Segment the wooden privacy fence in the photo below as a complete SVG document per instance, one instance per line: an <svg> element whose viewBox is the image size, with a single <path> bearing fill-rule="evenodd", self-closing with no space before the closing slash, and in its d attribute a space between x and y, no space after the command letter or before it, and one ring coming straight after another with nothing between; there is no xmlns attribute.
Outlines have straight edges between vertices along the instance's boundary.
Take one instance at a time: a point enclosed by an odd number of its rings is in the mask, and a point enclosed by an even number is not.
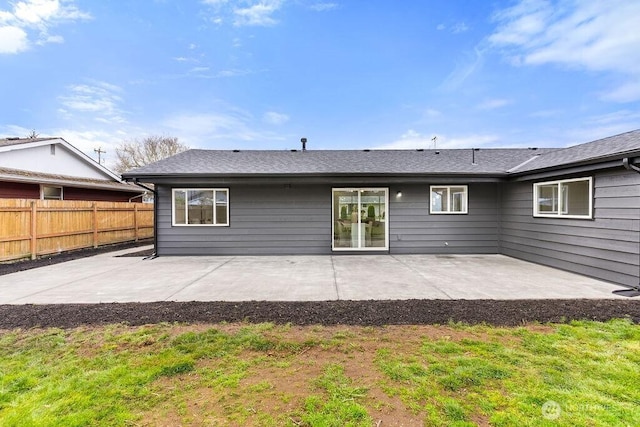
<svg viewBox="0 0 640 427"><path fill-rule="evenodd" d="M95 247L102 245L145 239L153 237L153 205L137 203L75 201L0 199L0 261L30 257L34 259L38 256L76 249Z"/></svg>

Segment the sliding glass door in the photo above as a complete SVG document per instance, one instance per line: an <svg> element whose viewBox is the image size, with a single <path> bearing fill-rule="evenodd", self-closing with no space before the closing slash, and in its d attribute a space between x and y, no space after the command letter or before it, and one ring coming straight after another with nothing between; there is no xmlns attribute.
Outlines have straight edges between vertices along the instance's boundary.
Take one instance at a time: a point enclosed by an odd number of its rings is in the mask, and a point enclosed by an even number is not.
<svg viewBox="0 0 640 427"><path fill-rule="evenodd" d="M388 197L388 189L384 188L333 188L333 250L388 250L388 224L387 219Z"/></svg>

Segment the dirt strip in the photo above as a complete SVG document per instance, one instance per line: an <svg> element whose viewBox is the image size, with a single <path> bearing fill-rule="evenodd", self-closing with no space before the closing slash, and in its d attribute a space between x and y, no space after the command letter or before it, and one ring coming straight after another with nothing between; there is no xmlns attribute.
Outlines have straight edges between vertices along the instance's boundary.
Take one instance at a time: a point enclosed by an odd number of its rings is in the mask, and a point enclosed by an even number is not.
<svg viewBox="0 0 640 427"><path fill-rule="evenodd" d="M589 320L604 321L614 318L629 318L640 324L640 298L620 300L421 300L365 301L285 302L165 302L141 303L73 304L29 305L0 305L0 329L47 327L70 328L86 325L99 325L117 323L137 325L165 322L196 323L243 322L257 323L268 322L279 324L291 323L297 325L358 325L371 326L417 324L445 324L449 322L462 322L472 324L485 323L493 325L514 326L530 323L560 323L575 320Z"/></svg>

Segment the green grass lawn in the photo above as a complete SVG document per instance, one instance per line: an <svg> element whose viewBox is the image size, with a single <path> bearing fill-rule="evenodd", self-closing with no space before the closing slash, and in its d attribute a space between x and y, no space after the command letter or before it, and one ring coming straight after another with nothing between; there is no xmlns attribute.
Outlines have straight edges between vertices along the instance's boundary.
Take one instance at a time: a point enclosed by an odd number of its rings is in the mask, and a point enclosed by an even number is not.
<svg viewBox="0 0 640 427"><path fill-rule="evenodd" d="M436 326L342 327L309 327L239 324L192 325L164 324L132 328L124 325L66 330L46 329L0 331L0 426L114 426L193 425L320 426L464 426L485 425L508 426L640 426L640 326L622 319L605 323L584 322L504 328L455 324Z"/></svg>

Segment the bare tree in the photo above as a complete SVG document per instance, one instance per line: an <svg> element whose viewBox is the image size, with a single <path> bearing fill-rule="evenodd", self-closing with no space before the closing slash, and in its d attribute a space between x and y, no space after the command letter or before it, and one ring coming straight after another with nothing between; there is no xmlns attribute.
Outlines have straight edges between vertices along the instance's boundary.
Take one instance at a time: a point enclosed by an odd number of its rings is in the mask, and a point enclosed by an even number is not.
<svg viewBox="0 0 640 427"><path fill-rule="evenodd" d="M113 167L116 172L120 173L155 162L189 149L186 145L179 143L177 137L159 136L150 136L142 139L136 139L132 141L125 142L116 148L116 165Z"/></svg>
<svg viewBox="0 0 640 427"><path fill-rule="evenodd" d="M27 138L32 139L38 138L39 134L33 129L27 137Z"/></svg>

